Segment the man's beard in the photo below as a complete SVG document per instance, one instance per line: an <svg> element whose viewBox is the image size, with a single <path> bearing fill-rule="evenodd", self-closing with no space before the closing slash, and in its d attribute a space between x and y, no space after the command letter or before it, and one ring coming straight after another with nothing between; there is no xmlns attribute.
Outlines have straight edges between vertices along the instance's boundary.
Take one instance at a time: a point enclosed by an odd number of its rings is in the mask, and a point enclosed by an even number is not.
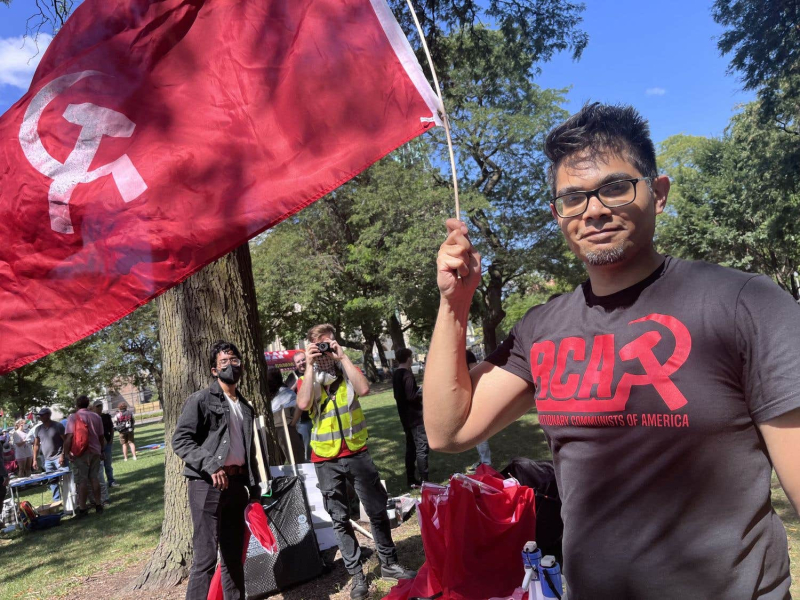
<svg viewBox="0 0 800 600"><path fill-rule="evenodd" d="M589 251L584 254L587 264L591 266L603 266L617 263L623 260L625 252L623 245L621 243L612 247Z"/></svg>

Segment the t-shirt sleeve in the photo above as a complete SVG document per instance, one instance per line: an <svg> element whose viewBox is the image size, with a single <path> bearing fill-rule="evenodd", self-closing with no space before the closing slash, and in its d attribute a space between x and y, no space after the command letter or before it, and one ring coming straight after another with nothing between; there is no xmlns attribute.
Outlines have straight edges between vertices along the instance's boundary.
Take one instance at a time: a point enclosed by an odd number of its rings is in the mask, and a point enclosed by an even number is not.
<svg viewBox="0 0 800 600"><path fill-rule="evenodd" d="M527 319L524 318L514 326L506 339L487 357L487 361L533 384L528 357L530 345L525 339L530 337L524 335Z"/></svg>
<svg viewBox="0 0 800 600"><path fill-rule="evenodd" d="M791 295L780 288L767 276L757 276L748 280L741 290L737 301L736 314L737 347L742 359L743 368L742 379L748 408L755 423L763 423L800 407L800 354L797 349L800 338L800 308Z"/></svg>

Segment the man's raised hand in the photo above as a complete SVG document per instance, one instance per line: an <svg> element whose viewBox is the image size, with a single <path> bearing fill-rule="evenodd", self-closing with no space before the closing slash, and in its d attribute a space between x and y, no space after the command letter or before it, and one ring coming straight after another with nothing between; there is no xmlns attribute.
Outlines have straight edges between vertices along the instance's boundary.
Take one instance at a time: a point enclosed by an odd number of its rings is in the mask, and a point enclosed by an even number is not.
<svg viewBox="0 0 800 600"><path fill-rule="evenodd" d="M466 226L463 222L456 219L448 219L446 223L448 234L446 240L440 247L437 259L437 284L443 299L471 301L473 295L481 280L481 255L475 251L468 237L468 231Z"/></svg>

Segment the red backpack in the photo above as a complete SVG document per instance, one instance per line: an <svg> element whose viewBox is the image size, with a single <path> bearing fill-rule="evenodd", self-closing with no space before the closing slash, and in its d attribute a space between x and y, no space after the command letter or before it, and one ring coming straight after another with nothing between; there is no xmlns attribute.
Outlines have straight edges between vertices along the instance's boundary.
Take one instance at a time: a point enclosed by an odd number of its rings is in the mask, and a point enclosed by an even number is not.
<svg viewBox="0 0 800 600"><path fill-rule="evenodd" d="M71 452L73 456L78 457L82 455L87 449L89 445L89 429L85 420L81 418L77 412L74 416L74 423L73 440L71 448Z"/></svg>

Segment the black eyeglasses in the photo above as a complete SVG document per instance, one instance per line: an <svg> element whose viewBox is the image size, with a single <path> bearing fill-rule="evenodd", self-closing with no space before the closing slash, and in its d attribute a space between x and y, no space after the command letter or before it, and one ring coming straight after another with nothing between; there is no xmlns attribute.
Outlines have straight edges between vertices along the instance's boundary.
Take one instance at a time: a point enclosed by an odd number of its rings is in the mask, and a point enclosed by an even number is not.
<svg viewBox="0 0 800 600"><path fill-rule="evenodd" d="M580 216L587 210L590 197L596 196L601 203L608 208L617 208L632 203L636 198L636 184L641 181L652 181L654 177L641 177L614 181L603 185L593 190L583 191L574 191L556 197L552 201L558 215L563 218Z"/></svg>

